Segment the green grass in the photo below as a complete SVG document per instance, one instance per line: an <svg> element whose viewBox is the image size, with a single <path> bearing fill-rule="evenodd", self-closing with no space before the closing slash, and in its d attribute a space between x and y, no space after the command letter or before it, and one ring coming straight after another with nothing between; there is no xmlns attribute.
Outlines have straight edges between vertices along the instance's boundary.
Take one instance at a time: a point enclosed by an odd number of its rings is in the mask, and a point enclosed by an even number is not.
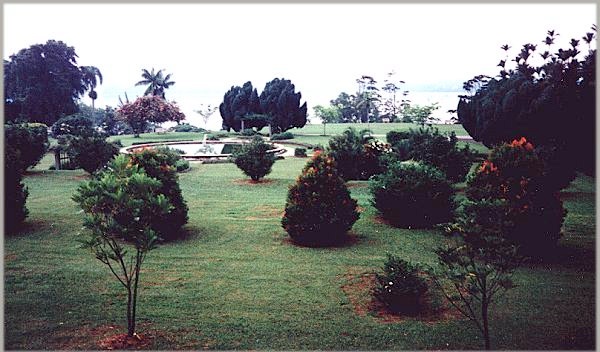
<svg viewBox="0 0 600 352"><path fill-rule="evenodd" d="M276 163L266 182L251 185L234 164L192 165L191 171L180 174L180 185L190 210L187 239L163 245L149 254L142 271L138 313L139 332L156 336L151 349L293 349L314 350L481 349L483 345L476 328L468 321L457 319L432 323L411 319L393 323L383 323L372 313L358 315L342 287L361 274L381 269L388 251L411 261L434 265L436 261L433 250L445 240L437 231L396 229L378 221L365 182L357 181L348 183L362 210L361 217L351 230L357 242L341 248L320 249L297 247L288 243L280 222L289 184L293 183L307 159L287 158ZM46 171L42 165L27 174L25 181L31 192L26 204L30 211L24 232L5 238L5 349L95 349L101 331L124 332L126 327L124 291L105 266L78 245L83 217L70 197L87 175L82 171ZM581 175L562 195L568 210L559 256L556 262L526 266L514 275L518 286L505 297L505 301L491 310L492 347L499 349L548 349L591 348L595 329L595 226L595 180Z"/></svg>

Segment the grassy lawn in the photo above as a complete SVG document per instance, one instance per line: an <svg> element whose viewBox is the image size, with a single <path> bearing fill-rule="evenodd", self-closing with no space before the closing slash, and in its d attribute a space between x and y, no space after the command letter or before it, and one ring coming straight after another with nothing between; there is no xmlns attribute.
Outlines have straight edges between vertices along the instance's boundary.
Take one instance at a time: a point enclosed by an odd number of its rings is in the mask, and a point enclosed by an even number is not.
<svg viewBox="0 0 600 352"><path fill-rule="evenodd" d="M436 261L433 249L444 242L443 236L435 230L408 230L391 228L377 219L365 181L350 182L349 186L361 209L361 217L351 230L357 241L342 248L319 249L298 247L288 243L280 222L288 187L298 175L307 159L288 158L277 162L264 183L250 184L234 164L192 165L192 169L180 175L180 184L190 211L186 239L163 245L150 253L143 268L138 309L139 333L154 337L150 349L292 349L315 350L480 349L484 346L473 323L456 317L433 322L410 318L385 323L374 311L356 309L368 303L368 289L354 284L366 275L381 268L389 251L411 261L434 265ZM43 163L24 177L30 192L27 205L30 212L24 232L5 238L5 349L96 349L99 338L126 331L125 292L105 266L77 244L83 218L70 196L87 177L83 171L49 171ZM592 349L595 332L595 179L581 175L562 195L569 212L564 227L565 235L555 262L529 265L519 269L515 276L517 285L491 313L492 347L498 349ZM142 135L149 140L156 140L157 135Z"/></svg>

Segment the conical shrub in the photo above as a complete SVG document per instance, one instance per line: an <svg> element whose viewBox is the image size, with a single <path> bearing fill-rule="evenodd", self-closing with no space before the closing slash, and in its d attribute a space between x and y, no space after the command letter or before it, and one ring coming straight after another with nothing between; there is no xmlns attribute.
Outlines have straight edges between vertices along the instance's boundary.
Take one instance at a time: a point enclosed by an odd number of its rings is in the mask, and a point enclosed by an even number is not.
<svg viewBox="0 0 600 352"><path fill-rule="evenodd" d="M285 208L285 212L282 221L282 226L295 242L303 245L316 246L327 246L343 243L347 238L347 233L359 217L356 200L352 199L348 190L336 167L335 161L330 157L317 152L313 158L309 160L295 184L290 187Z"/></svg>

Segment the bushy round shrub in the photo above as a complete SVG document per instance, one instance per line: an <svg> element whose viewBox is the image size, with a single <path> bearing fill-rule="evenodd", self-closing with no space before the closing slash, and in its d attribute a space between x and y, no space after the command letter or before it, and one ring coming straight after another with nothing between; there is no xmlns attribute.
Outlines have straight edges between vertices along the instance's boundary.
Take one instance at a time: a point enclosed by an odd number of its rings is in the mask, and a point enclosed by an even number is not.
<svg viewBox="0 0 600 352"><path fill-rule="evenodd" d="M47 151L49 146L48 137L47 126L39 123L25 123L21 124L4 124L5 142L5 147L9 145L18 151L18 156L13 165L18 169L20 173L35 165L40 161Z"/></svg>
<svg viewBox="0 0 600 352"><path fill-rule="evenodd" d="M251 128L246 128L239 132L243 136L253 136L258 134L258 132Z"/></svg>
<svg viewBox="0 0 600 352"><path fill-rule="evenodd" d="M359 217L356 200L352 199L343 179L339 176L334 159L321 153L317 152L307 163L294 185L289 188L282 225L294 242L304 245L315 246L326 246L342 243L347 237L347 233Z"/></svg>
<svg viewBox="0 0 600 352"><path fill-rule="evenodd" d="M470 169L474 156L468 145L462 148L458 148L457 144L458 140L454 132L448 134L440 133L437 128L421 128L414 130L412 129L407 132L400 132L390 131L387 135L388 141L391 140L392 149L398 156L400 160L410 160L421 161L432 165L438 168L445 173L447 178L453 182L462 182Z"/></svg>
<svg viewBox="0 0 600 352"><path fill-rule="evenodd" d="M55 138L65 135L90 136L95 133L93 120L85 115L79 114L74 114L72 115L66 116L59 119L53 124L51 128L52 136Z"/></svg>
<svg viewBox="0 0 600 352"><path fill-rule="evenodd" d="M188 207L182 195L178 182L178 177L176 171L176 162L181 159L180 155L173 151L166 148L159 148L157 149L146 149L140 152L131 154L131 162L136 165L144 169L146 174L150 177L157 179L161 182L160 193L164 195L172 206L168 213L154 218L152 222L152 227L161 239L166 240L176 239L180 236L182 227L188 222Z"/></svg>
<svg viewBox="0 0 600 352"><path fill-rule="evenodd" d="M115 143L106 141L105 137L95 134L96 135L82 137L80 136L73 136L73 138L68 139L68 143L66 146L66 150L72 163L89 173L92 174L104 167L113 157L119 153L119 146Z"/></svg>
<svg viewBox="0 0 600 352"><path fill-rule="evenodd" d="M296 147L294 151L294 156L297 157L307 157L306 148L302 147Z"/></svg>
<svg viewBox="0 0 600 352"><path fill-rule="evenodd" d="M273 148L270 144L264 142L261 137L255 136L250 143L245 144L237 151L232 154L233 161L242 171L254 181L257 181L271 172L271 169L276 159L275 154L267 152Z"/></svg>
<svg viewBox="0 0 600 352"><path fill-rule="evenodd" d="M507 219L512 223L505 232L506 238L519 246L520 253L524 255L539 257L549 254L556 245L558 240L566 212L553 184L548 184L544 172L544 164L534 151L534 146L522 138L495 148L491 153L488 159L484 161L467 182L466 196L473 201L480 201L484 199L499 199L507 202Z"/></svg>
<svg viewBox="0 0 600 352"><path fill-rule="evenodd" d="M425 278L419 275L419 271L417 266L395 256L389 254L383 268L383 273L376 273L376 284L372 294L392 312L410 315L415 315L421 311L424 305L424 296L428 289L427 282Z"/></svg>
<svg viewBox="0 0 600 352"><path fill-rule="evenodd" d="M370 190L373 196L372 203L381 215L385 219L395 226L423 228L436 224L449 221L452 217L454 209L453 190L450 183L440 170L430 165L417 162L397 162L388 166L388 170L384 173L372 177L370 181Z"/></svg>
<svg viewBox="0 0 600 352"><path fill-rule="evenodd" d="M345 180L366 180L378 171L379 161L372 158L365 150L365 145L373 141L373 138L368 130L364 130L358 131L351 127L344 130L342 134L334 136L329 140L329 144L326 152L335 159L341 177Z"/></svg>

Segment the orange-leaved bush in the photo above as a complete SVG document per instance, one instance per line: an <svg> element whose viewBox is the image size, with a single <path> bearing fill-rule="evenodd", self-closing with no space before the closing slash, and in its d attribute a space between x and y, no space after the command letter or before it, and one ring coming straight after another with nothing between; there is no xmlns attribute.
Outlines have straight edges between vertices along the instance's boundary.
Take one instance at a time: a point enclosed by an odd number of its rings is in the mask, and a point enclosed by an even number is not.
<svg viewBox="0 0 600 352"><path fill-rule="evenodd" d="M357 201L351 198L348 190L336 167L336 163L332 157L317 152L307 163L295 184L290 187L285 208L285 212L282 219L282 225L293 241L299 244L311 246L324 246L340 244L346 240L348 232L359 217L357 210Z"/></svg>
<svg viewBox="0 0 600 352"><path fill-rule="evenodd" d="M472 201L493 200L497 199L505 201L508 226L504 236L519 246L521 254L533 256L543 256L549 254L550 250L556 246L566 212L555 188L547 182L543 161L536 155L534 146L523 137L517 140L496 147L467 182L466 196Z"/></svg>

